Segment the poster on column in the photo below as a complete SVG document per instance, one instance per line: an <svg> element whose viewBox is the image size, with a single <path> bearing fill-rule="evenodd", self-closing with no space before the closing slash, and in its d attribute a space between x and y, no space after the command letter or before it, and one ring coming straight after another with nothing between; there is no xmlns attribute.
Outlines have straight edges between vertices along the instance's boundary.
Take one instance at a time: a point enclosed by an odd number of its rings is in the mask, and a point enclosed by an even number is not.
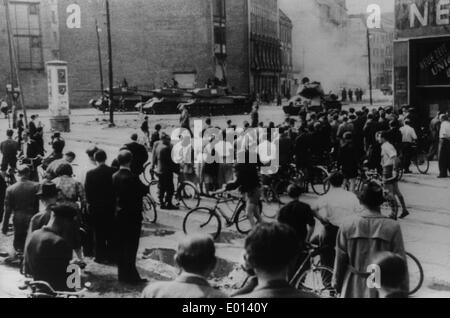
<svg viewBox="0 0 450 318"><path fill-rule="evenodd" d="M48 91L49 101L49 111L52 117L66 117L70 115L69 103L68 80L68 74L67 63L60 61L56 61L47 63L48 81L49 93Z"/></svg>

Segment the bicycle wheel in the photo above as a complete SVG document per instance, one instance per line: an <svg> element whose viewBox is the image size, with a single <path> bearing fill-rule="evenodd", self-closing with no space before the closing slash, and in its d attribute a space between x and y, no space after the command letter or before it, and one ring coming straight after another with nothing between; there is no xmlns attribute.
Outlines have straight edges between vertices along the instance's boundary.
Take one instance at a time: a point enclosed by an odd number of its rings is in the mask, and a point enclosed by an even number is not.
<svg viewBox="0 0 450 318"><path fill-rule="evenodd" d="M149 186L152 182L153 181L152 177L151 168L151 163L147 163L144 167L144 171L141 175L140 178L141 180L144 184Z"/></svg>
<svg viewBox="0 0 450 318"><path fill-rule="evenodd" d="M246 212L246 208L245 204L242 204L239 208L238 212L236 213L236 217L234 221L237 229L239 233L246 235L250 233L252 229L252 226Z"/></svg>
<svg viewBox="0 0 450 318"><path fill-rule="evenodd" d="M309 292L324 298L336 298L337 294L336 290L332 288L332 284L333 270L327 267L322 266L318 266L310 269L304 272L294 284L294 287L302 291Z"/></svg>
<svg viewBox="0 0 450 318"><path fill-rule="evenodd" d="M159 196L158 181L152 181L149 186L149 191L150 195L153 199L156 204L160 204L160 202L158 200Z"/></svg>
<svg viewBox="0 0 450 318"><path fill-rule="evenodd" d="M314 193L320 196L322 196L329 192L330 186L327 180L329 176L328 172L322 167L313 167L311 170L310 183L312 187Z"/></svg>
<svg viewBox="0 0 450 318"><path fill-rule="evenodd" d="M207 208L196 208L188 213L184 219L183 224L183 230L186 235L199 234L204 234L209 235L215 239L217 239L221 232L221 222L220 218L215 211L211 210Z"/></svg>
<svg viewBox="0 0 450 318"><path fill-rule="evenodd" d="M156 204L150 194L149 194L143 198L143 218L144 222L151 223L156 223L157 219L157 213Z"/></svg>
<svg viewBox="0 0 450 318"><path fill-rule="evenodd" d="M278 212L283 205L283 204L279 196L272 187L266 187L263 191L263 201L264 205L263 214L266 218L273 219L277 217Z"/></svg>
<svg viewBox="0 0 450 318"><path fill-rule="evenodd" d="M428 158L428 154L423 152L419 152L416 157L414 161L414 163L418 170L420 174L427 174L429 170L430 166L430 164Z"/></svg>
<svg viewBox="0 0 450 318"><path fill-rule="evenodd" d="M409 276L409 295L412 295L416 293L422 287L424 280L424 274L423 269L419 261L416 257L409 253L406 253Z"/></svg>
<svg viewBox="0 0 450 318"><path fill-rule="evenodd" d="M178 189L177 197L183 204L187 209L191 210L199 207L201 198L199 192L197 188L194 184L187 182L183 182Z"/></svg>

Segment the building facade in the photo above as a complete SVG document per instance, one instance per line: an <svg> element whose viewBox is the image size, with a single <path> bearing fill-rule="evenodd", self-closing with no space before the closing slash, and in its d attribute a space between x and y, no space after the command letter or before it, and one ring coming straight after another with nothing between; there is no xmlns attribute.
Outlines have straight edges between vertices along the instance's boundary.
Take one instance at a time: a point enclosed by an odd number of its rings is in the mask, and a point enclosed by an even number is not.
<svg viewBox="0 0 450 318"><path fill-rule="evenodd" d="M290 98L296 91L295 80L293 76L293 69L292 46L292 36L293 26L292 22L288 16L280 9L279 16L280 14L279 24L281 48L281 64L280 87L280 92L283 97Z"/></svg>
<svg viewBox="0 0 450 318"><path fill-rule="evenodd" d="M349 16L350 21L348 25L348 31L349 35L348 40L356 50L362 54L355 56L355 63L359 64L358 70L360 77L364 74L365 79L363 83L366 89L369 85L369 73L368 50L370 45L370 56L371 64L370 64L372 79L372 85L373 89L384 90L389 90L392 86L393 52L393 38L394 34L393 21L390 14L383 13L382 18L381 27L368 29L366 20L367 16L363 14L355 14Z"/></svg>
<svg viewBox="0 0 450 318"><path fill-rule="evenodd" d="M45 70L45 62L59 58L59 32L57 11L55 11L57 0L44 0L38 1L30 0L28 1L10 1L9 4L11 23L11 31L14 45L12 49L15 50L16 61L19 72L21 85L25 103L27 107L34 107L48 105L48 99L47 78ZM11 81L11 69L15 68L11 63L6 21L5 8L2 2L0 9L0 99L6 95L6 85L11 84L17 87L17 81L14 77Z"/></svg>
<svg viewBox="0 0 450 318"><path fill-rule="evenodd" d="M277 0L114 0L110 0L113 61L115 86L126 79L129 84L143 90L153 90L174 79L185 89L201 87L213 82L228 86L236 94L260 94L264 92L274 95L281 89L280 75L287 79L289 67L282 65L282 46L280 38L280 15ZM71 107L86 106L89 99L100 95L101 81L98 48L99 46L106 87L108 67L105 0L27 0L23 1L10 1L17 49L21 71L21 78L27 103L31 106L47 106L47 86L45 72L45 61L60 59L68 62ZM0 86L5 87L9 75L9 56L7 50L0 50ZM73 6L80 9L80 27L69 28ZM4 19L0 19L0 45L7 48L7 39ZM289 45L285 40L283 50L288 55ZM101 30L97 41L96 22ZM283 28L288 24L288 18L284 16ZM5 15L0 5L0 17Z"/></svg>
<svg viewBox="0 0 450 318"><path fill-rule="evenodd" d="M395 104L399 107L407 104L417 109L420 118L432 118L440 111L450 111L450 37L448 31L450 19L448 6L443 1L435 0L396 0L395 13L396 17L394 51L394 82Z"/></svg>

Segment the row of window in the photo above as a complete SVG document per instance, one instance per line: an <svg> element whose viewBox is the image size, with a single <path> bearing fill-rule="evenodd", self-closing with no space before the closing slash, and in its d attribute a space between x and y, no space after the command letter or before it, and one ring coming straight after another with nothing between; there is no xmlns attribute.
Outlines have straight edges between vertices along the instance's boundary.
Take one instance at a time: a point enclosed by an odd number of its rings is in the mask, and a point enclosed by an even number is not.
<svg viewBox="0 0 450 318"><path fill-rule="evenodd" d="M261 7L253 7L250 16L250 22L251 32L259 35L263 35L270 36L276 38L278 35L278 15L271 11Z"/></svg>
<svg viewBox="0 0 450 318"><path fill-rule="evenodd" d="M26 70L30 69L35 70L41 70L44 68L43 53L42 36L40 24L40 11L39 4L32 3L10 2L10 8L11 24L14 40L18 65L20 69Z"/></svg>
<svg viewBox="0 0 450 318"><path fill-rule="evenodd" d="M289 27L281 25L280 28L280 40L284 43L292 43L292 29Z"/></svg>

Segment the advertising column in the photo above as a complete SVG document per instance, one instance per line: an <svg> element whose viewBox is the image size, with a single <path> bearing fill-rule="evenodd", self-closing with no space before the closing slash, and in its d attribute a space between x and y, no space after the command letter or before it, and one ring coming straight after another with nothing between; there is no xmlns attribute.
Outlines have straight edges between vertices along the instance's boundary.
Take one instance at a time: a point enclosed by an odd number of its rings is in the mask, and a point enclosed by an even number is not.
<svg viewBox="0 0 450 318"><path fill-rule="evenodd" d="M61 61L51 61L46 63L48 80L49 107L51 127L53 130L61 132L70 132L70 112L69 103L68 80L68 71L67 62Z"/></svg>

